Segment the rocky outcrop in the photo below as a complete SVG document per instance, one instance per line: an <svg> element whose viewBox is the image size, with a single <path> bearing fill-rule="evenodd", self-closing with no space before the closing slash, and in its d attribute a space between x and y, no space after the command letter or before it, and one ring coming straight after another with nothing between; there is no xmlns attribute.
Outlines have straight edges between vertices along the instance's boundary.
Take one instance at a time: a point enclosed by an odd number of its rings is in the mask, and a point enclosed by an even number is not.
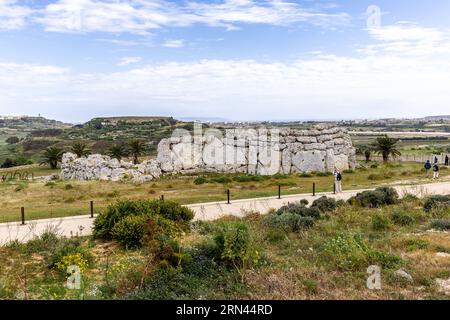
<svg viewBox="0 0 450 320"><path fill-rule="evenodd" d="M119 161L104 155L90 155L92 156L78 158L75 154L69 153L65 153L62 158L61 173L60 177L64 180L98 180L119 181L129 179L138 182L143 182L158 179L161 175L161 170L159 164L154 160L145 161L139 165L135 166L132 162Z"/></svg>
<svg viewBox="0 0 450 320"><path fill-rule="evenodd" d="M92 155L86 158L77 158L75 154L67 153L63 155L61 178L67 180L91 180L95 179L117 181L125 179L141 182L157 179L166 174L200 173L205 172L236 173L243 173L263 175L271 175L279 173L319 172L332 171L336 168L340 170L354 168L356 163L355 150L352 145L350 137L345 129L326 125L320 125L307 130L284 129L280 130L254 129L240 129L226 130L225 137L216 131L197 136L187 135L174 136L168 139L161 140L158 146L158 152L157 159L146 161L136 166L131 163L117 160L103 155Z"/></svg>

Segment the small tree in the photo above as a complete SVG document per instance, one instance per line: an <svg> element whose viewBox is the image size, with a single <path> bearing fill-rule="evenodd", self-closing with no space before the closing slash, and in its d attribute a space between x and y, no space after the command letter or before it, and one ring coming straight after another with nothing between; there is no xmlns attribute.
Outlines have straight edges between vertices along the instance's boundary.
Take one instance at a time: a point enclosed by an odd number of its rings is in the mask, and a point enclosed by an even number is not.
<svg viewBox="0 0 450 320"><path fill-rule="evenodd" d="M58 163L62 161L63 152L61 149L54 147L50 147L45 150L45 151L42 158L41 165L45 165L49 164L52 169L56 169L58 165Z"/></svg>
<svg viewBox="0 0 450 320"><path fill-rule="evenodd" d="M364 155L365 159L366 162L370 162L372 153L373 151L373 147L368 145L364 145L357 148L357 154L360 155Z"/></svg>
<svg viewBox="0 0 450 320"><path fill-rule="evenodd" d="M378 154L381 154L384 162L388 161L390 156L394 157L402 155L401 154L401 152L397 149L396 148L397 142L398 144L398 139L390 138L387 135L383 137L378 137L376 141L373 146L374 151Z"/></svg>
<svg viewBox="0 0 450 320"><path fill-rule="evenodd" d="M117 160L121 161L123 157L127 156L127 151L123 144L114 144L114 145L110 147L108 154L113 158L117 159Z"/></svg>
<svg viewBox="0 0 450 320"><path fill-rule="evenodd" d="M71 151L79 157L85 157L89 155L90 155L91 151L88 149L86 144L81 142L77 142L71 147Z"/></svg>
<svg viewBox="0 0 450 320"><path fill-rule="evenodd" d="M134 140L130 142L130 152L133 157L133 160L134 164L138 164L139 162L139 158L145 151L145 144L143 141L139 140Z"/></svg>
<svg viewBox="0 0 450 320"><path fill-rule="evenodd" d="M6 143L11 144L15 144L19 143L20 139L18 137L14 136L12 137L10 137L6 139Z"/></svg>

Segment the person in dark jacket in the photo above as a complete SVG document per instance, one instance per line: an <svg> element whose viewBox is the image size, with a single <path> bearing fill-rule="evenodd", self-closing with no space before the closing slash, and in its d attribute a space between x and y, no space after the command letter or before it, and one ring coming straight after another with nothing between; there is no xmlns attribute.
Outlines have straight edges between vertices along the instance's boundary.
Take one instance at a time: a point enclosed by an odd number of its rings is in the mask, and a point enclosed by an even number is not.
<svg viewBox="0 0 450 320"><path fill-rule="evenodd" d="M434 164L437 164L438 163L438 159L436 155L434 159Z"/></svg>
<svg viewBox="0 0 450 320"><path fill-rule="evenodd" d="M448 166L449 166L449 157L447 154L445 157L445 165Z"/></svg>
<svg viewBox="0 0 450 320"><path fill-rule="evenodd" d="M432 167L431 162L430 164L430 160L427 160L424 166L424 167L426 171L426 175L428 178L430 170Z"/></svg>
<svg viewBox="0 0 450 320"><path fill-rule="evenodd" d="M439 167L437 163L435 163L433 167L433 179L438 179L439 177Z"/></svg>

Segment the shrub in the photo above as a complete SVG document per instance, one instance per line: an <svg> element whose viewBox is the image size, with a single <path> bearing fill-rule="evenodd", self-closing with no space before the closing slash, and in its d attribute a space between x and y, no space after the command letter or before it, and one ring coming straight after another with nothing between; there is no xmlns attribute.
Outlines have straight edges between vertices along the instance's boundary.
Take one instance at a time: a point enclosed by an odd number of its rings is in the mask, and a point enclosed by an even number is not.
<svg viewBox="0 0 450 320"><path fill-rule="evenodd" d="M301 199L303 200L300 200L300 204L304 206L307 206L309 203L309 201L305 199Z"/></svg>
<svg viewBox="0 0 450 320"><path fill-rule="evenodd" d="M439 219L437 220L433 220L431 223L431 228L439 230L444 230L442 231L449 230L450 230L450 219Z"/></svg>
<svg viewBox="0 0 450 320"><path fill-rule="evenodd" d="M207 179L204 177L199 177L195 178L193 182L195 183L193 184L200 185L207 183Z"/></svg>
<svg viewBox="0 0 450 320"><path fill-rule="evenodd" d="M233 179L234 181L239 182L257 182L269 179L271 177L266 176L254 175L242 175L238 176L235 176Z"/></svg>
<svg viewBox="0 0 450 320"><path fill-rule="evenodd" d="M276 214L269 215L264 218L263 224L268 226L272 228L278 228L282 229L286 232L296 232L314 227L315 219L312 217L307 217L301 216L297 214L289 212L286 212L280 215Z"/></svg>
<svg viewBox="0 0 450 320"><path fill-rule="evenodd" d="M431 212L432 210L439 209L450 209L450 195L433 195L435 196L428 197L425 202L423 207L426 212Z"/></svg>
<svg viewBox="0 0 450 320"><path fill-rule="evenodd" d="M412 194L408 194L410 193L406 194L405 194L402 199L403 202L409 202L418 201L419 199L418 197Z"/></svg>
<svg viewBox="0 0 450 320"><path fill-rule="evenodd" d="M383 205L391 205L397 203L399 198L398 194L396 190L392 188L379 188L373 191L365 191L356 195L356 196L349 199L348 203L352 204L356 204L363 207L373 208L377 208Z"/></svg>
<svg viewBox="0 0 450 320"><path fill-rule="evenodd" d="M377 214L379 213L372 215L372 228L377 231L389 230L391 224L389 218L382 214Z"/></svg>
<svg viewBox="0 0 450 320"><path fill-rule="evenodd" d="M301 172L300 177L304 178L308 178L313 177L313 175L309 173L302 173Z"/></svg>
<svg viewBox="0 0 450 320"><path fill-rule="evenodd" d="M112 231L116 223L128 216L145 216L148 218L158 216L177 222L186 229L188 228L187 222L193 219L193 211L186 207L184 207L173 201L151 200L139 200L135 201L127 200L123 200L111 205L95 219L94 223L93 232L94 237L105 239L113 239Z"/></svg>
<svg viewBox="0 0 450 320"><path fill-rule="evenodd" d="M239 271L251 264L259 262L259 252L253 248L253 244L249 227L246 223L239 221L231 221L221 225L214 237L214 241L218 249L218 258L223 261L232 265Z"/></svg>
<svg viewBox="0 0 450 320"><path fill-rule="evenodd" d="M65 274L66 273L69 266L77 266L79 269L81 273L82 273L87 270L87 269L89 265L88 261L79 253L75 253L73 254L69 254L65 256L62 257L60 261L56 262L55 267L60 271Z"/></svg>
<svg viewBox="0 0 450 320"><path fill-rule="evenodd" d="M55 248L50 253L50 255L46 257L46 262L50 268L57 268L57 264L62 262L64 257L79 254L82 259L89 265L93 262L93 258L92 254L83 246L81 239L75 238L73 239L62 239L57 243ZM65 258L68 259L74 259L73 257L71 258Z"/></svg>
<svg viewBox="0 0 450 320"><path fill-rule="evenodd" d="M66 184L64 187L65 190L72 190L74 187L70 184Z"/></svg>
<svg viewBox="0 0 450 320"><path fill-rule="evenodd" d="M298 203L291 203L287 205L280 208L276 213L279 215L286 213L291 213L296 214L303 217L311 217L315 219L319 219L320 217L320 212L318 208L314 207L308 208L303 205L304 204Z"/></svg>
<svg viewBox="0 0 450 320"><path fill-rule="evenodd" d="M142 241L144 237L146 223L149 217L144 215L138 216L131 215L124 218L115 224L111 231L112 237L120 243L123 247L128 248L137 248L142 245Z"/></svg>
<svg viewBox="0 0 450 320"><path fill-rule="evenodd" d="M401 226L405 226L412 225L416 223L416 219L410 214L399 208L394 210L391 216L392 221L396 224Z"/></svg>
<svg viewBox="0 0 450 320"><path fill-rule="evenodd" d="M218 183L224 184L231 183L232 181L232 179L226 176L220 176L218 177L212 178L211 181Z"/></svg>
<svg viewBox="0 0 450 320"><path fill-rule="evenodd" d="M323 213L331 212L336 210L337 207L336 200L332 198L329 198L325 196L321 197L322 198L317 199L313 202L311 207L316 208Z"/></svg>
<svg viewBox="0 0 450 320"><path fill-rule="evenodd" d="M319 172L315 175L318 177L326 177L331 176L334 174L330 172Z"/></svg>

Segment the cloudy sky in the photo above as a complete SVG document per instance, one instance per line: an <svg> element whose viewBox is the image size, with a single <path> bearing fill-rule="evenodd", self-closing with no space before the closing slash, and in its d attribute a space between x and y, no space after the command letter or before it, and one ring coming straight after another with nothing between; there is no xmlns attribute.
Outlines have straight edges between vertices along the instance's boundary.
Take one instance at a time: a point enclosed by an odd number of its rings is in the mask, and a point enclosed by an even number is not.
<svg viewBox="0 0 450 320"><path fill-rule="evenodd" d="M317 119L403 117L450 114L450 21L448 17L450 2L446 0L427 1L423 0L349 0L343 1L279 0L0 0L0 114L38 114L71 122L81 122L96 116L119 115L169 115L177 117L221 117L238 120Z"/></svg>

